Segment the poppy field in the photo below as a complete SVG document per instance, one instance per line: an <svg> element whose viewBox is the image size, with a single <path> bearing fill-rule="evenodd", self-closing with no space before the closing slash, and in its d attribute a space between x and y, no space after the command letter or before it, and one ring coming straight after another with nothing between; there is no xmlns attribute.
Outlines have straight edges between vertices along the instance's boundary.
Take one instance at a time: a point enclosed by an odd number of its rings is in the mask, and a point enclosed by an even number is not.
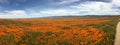
<svg viewBox="0 0 120 45"><path fill-rule="evenodd" d="M119 17L118 16L115 16L111 17L74 17L58 18L44 18L28 19L0 19L0 45L114 45L116 30L116 26L119 20L118 21Z"/></svg>

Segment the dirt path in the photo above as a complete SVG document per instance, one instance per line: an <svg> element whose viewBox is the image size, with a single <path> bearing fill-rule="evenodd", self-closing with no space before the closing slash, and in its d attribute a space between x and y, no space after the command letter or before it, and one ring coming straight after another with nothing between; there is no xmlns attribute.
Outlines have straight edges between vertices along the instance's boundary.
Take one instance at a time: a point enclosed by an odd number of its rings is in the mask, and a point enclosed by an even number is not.
<svg viewBox="0 0 120 45"><path fill-rule="evenodd" d="M116 34L115 45L120 45L120 21L117 25L117 30Z"/></svg>

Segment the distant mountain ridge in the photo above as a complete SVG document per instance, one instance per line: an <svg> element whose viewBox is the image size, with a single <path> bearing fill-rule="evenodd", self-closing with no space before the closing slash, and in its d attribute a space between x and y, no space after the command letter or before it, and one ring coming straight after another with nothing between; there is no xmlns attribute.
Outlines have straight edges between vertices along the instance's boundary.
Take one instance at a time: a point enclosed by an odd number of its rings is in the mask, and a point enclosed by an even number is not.
<svg viewBox="0 0 120 45"><path fill-rule="evenodd" d="M70 17L74 18L81 17L81 18L90 17L92 18L97 17L115 17L120 16L120 15L90 15L78 16L68 15L70 16L55 16L43 17L44 18L72 18Z"/></svg>
<svg viewBox="0 0 120 45"><path fill-rule="evenodd" d="M7 19L33 19L46 18L96 18L109 17L120 17L120 15L84 15L78 16L74 15L76 16L72 15L67 15L69 16L52 16L42 17L30 18L4 18ZM0 19L4 19L2 18L0 18Z"/></svg>

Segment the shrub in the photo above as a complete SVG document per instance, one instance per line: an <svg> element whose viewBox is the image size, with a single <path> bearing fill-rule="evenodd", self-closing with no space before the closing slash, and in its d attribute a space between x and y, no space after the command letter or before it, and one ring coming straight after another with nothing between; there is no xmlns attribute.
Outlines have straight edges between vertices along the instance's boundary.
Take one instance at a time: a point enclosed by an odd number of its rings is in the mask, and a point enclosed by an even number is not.
<svg viewBox="0 0 120 45"><path fill-rule="evenodd" d="M52 35L52 31L47 31L46 34L48 36Z"/></svg>
<svg viewBox="0 0 120 45"><path fill-rule="evenodd" d="M72 28L65 26L64 27L60 27L61 29L66 30L70 30Z"/></svg>
<svg viewBox="0 0 120 45"><path fill-rule="evenodd" d="M58 44L61 45L73 45L70 41L66 40L65 41L61 41L61 43L59 40Z"/></svg>

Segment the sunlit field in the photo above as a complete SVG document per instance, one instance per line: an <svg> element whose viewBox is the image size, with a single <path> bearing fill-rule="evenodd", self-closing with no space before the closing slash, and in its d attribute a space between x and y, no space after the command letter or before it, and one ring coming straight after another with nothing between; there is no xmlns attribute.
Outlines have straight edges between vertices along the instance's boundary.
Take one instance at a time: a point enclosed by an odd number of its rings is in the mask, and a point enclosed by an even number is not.
<svg viewBox="0 0 120 45"><path fill-rule="evenodd" d="M116 26L119 20L118 21L119 17L117 16L109 16L101 17L97 16L99 17L70 17L54 18L55 17L51 18L42 18L26 19L0 19L0 45L114 45L116 30Z"/></svg>

